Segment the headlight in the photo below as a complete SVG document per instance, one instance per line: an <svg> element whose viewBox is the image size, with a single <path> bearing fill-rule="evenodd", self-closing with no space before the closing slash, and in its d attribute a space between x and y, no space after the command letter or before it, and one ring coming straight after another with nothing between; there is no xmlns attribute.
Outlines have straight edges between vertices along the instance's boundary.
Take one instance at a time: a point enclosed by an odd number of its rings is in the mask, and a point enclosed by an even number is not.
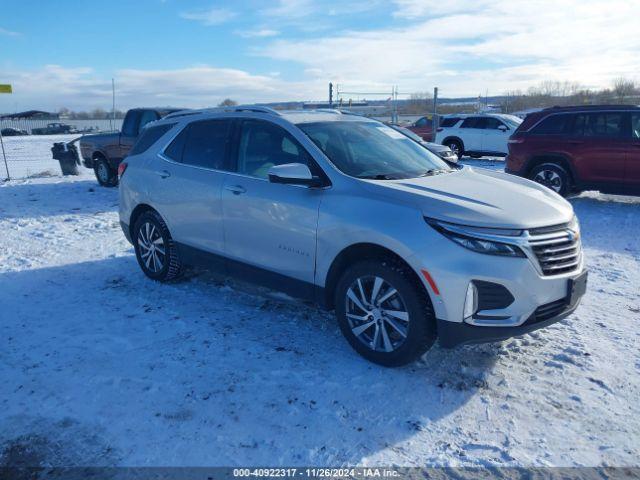
<svg viewBox="0 0 640 480"><path fill-rule="evenodd" d="M522 230L510 229L499 229L475 227L470 227L442 222L433 219L425 218L428 224L436 230L454 242L463 247L478 253L493 255L515 257L525 257L524 253L518 246L507 243L500 242L483 238L484 235L517 236L521 235ZM481 234L477 236L473 234Z"/></svg>

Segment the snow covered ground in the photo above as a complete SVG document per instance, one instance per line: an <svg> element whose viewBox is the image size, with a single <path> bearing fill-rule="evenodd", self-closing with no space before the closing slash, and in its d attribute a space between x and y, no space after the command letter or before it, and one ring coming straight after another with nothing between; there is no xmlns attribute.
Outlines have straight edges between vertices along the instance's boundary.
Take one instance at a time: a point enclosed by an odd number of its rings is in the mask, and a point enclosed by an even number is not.
<svg viewBox="0 0 640 480"><path fill-rule="evenodd" d="M7 162L7 166L0 151L0 181L7 178L6 168L8 167L10 178L18 179L32 176L61 175L59 161L53 159L51 149L55 142L67 142L79 137L79 134L65 135L43 135L3 137L4 151Z"/></svg>
<svg viewBox="0 0 640 480"><path fill-rule="evenodd" d="M437 345L416 364L400 369L384 369L358 358L342 337L332 316L300 303L207 274L193 275L182 283L161 285L144 278L117 222L117 189L102 189L85 169L83 177L22 180L0 185L0 464L79 465L247 465L562 466L587 465L638 466L640 455L640 199L587 193L571 200L581 220L586 259L591 271L588 294L575 314L553 327L502 343L443 350ZM472 163L500 169L500 164L481 160Z"/></svg>

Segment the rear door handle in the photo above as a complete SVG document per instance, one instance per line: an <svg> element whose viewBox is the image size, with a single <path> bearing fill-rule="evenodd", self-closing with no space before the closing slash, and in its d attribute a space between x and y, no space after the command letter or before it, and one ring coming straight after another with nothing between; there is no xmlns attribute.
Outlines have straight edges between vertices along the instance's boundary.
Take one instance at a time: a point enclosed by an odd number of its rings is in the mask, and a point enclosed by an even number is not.
<svg viewBox="0 0 640 480"><path fill-rule="evenodd" d="M235 195L239 195L244 193L246 192L246 188L240 185L227 185L229 186L225 186L225 189L231 192Z"/></svg>
<svg viewBox="0 0 640 480"><path fill-rule="evenodd" d="M156 174L162 178L167 178L171 176L170 172L166 170L163 170L159 171L155 171Z"/></svg>

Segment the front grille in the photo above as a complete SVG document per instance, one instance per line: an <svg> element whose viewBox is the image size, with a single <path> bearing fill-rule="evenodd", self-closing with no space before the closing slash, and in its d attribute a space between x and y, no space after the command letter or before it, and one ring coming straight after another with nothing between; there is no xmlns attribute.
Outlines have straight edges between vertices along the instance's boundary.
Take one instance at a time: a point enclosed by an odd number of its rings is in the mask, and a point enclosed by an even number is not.
<svg viewBox="0 0 640 480"><path fill-rule="evenodd" d="M581 244L579 235L569 229L567 224L553 226L534 229L529 230L529 243L532 250L537 258L544 275L556 275L570 272L576 270L579 266L581 258Z"/></svg>

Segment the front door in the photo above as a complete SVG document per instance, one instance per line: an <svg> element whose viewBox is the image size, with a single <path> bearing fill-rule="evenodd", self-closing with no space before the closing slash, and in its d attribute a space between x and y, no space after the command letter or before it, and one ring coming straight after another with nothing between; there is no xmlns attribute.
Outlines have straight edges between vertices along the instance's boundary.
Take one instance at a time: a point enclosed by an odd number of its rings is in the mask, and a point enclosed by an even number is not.
<svg viewBox="0 0 640 480"><path fill-rule="evenodd" d="M572 133L568 140L569 148L579 178L588 183L603 183L616 184L625 183L625 164L628 147L628 140L625 136L626 112L595 112L593 113L580 113L575 115Z"/></svg>
<svg viewBox="0 0 640 480"><path fill-rule="evenodd" d="M235 173L229 173L225 178L222 192L226 256L233 261L229 266L242 268L247 265L313 284L315 268L316 236L319 207L323 195L322 190L293 185L269 183L267 172L271 166L290 163L302 163L310 165L313 161L301 145L283 128L268 121L247 119L242 122L237 148Z"/></svg>
<svg viewBox="0 0 640 480"><path fill-rule="evenodd" d="M154 184L148 191L153 195L152 202L168 224L174 240L184 245L219 255L223 254L224 238L223 234L221 189L225 178L228 160L227 153L232 124L232 120L218 119L192 122L181 132L152 164L155 175L150 175Z"/></svg>

